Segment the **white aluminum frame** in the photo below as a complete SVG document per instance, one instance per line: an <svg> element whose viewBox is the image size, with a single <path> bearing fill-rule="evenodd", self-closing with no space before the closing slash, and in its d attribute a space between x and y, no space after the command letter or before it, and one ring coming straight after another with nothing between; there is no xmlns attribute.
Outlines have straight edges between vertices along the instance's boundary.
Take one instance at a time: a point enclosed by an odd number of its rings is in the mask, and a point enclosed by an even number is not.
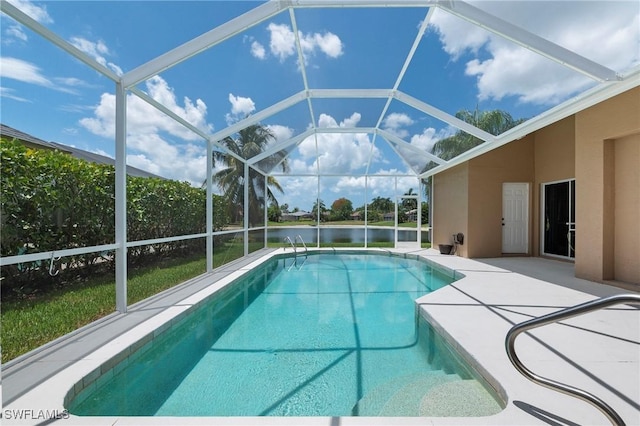
<svg viewBox="0 0 640 426"><path fill-rule="evenodd" d="M415 177L419 181L527 135L527 134L632 88L640 86L640 66L623 76L610 69L460 0L271 0L143 64L121 76L83 52L5 0L0 0L0 10L115 83L116 99L115 143L116 149L116 182L115 243L85 248L52 251L0 258L0 266L73 255L115 250L116 264L116 307L119 312L127 312L127 248L157 242L207 237L207 272L212 270L213 236L237 231L213 232L212 174L207 172L207 221L206 234L201 234L132 242L127 241L126 198L126 120L127 92L133 93L204 139L207 156L207 170L212 170L214 147L244 163L245 182L251 167L268 178L264 173L254 167L261 160L281 150L289 148L313 136L318 147L318 133L368 133L373 135L372 148L378 136L411 149L415 149L406 141L381 128L383 120L392 101L396 100L481 139L486 142L447 162L429 153L423 153L439 165ZM398 90L405 73L409 66L434 12L437 8L474 24L599 82L596 87L498 136L494 136L424 102ZM212 135L208 134L180 117L136 87L140 83L284 11L288 11L296 39L296 47L304 89ZM307 8L340 8L345 7L359 8L372 7L424 7L427 13L393 87L389 89L315 89L309 87L304 64L304 58L298 34L295 10ZM310 129L288 140L274 145L264 152L250 159L242 159L229 151L218 141L306 100L312 124ZM315 119L312 100L324 98L338 99L347 98L359 99L376 98L387 100L374 128L318 128ZM248 252L248 187L245 186L244 226L245 256ZM320 170L317 170L318 194L319 199ZM265 224L268 206L265 199ZM365 179L368 183L369 163Z"/></svg>

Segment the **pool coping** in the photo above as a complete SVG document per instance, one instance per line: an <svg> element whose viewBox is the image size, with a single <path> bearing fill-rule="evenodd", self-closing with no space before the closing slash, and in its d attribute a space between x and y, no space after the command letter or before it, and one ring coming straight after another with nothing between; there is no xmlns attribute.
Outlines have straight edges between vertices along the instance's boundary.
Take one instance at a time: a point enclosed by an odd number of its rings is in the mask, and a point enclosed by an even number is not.
<svg viewBox="0 0 640 426"><path fill-rule="evenodd" d="M481 290L487 279L503 282L496 291L505 295L505 278L509 281L506 286L518 285L517 298L533 297L542 289L553 293L569 306L593 298L587 294L537 280L473 260L452 256L440 255L436 250L402 250L341 248L315 250L387 252L426 259L460 279L452 284L420 298L416 301L421 313L440 333L498 392L507 402L506 408L498 414L486 417L442 418L404 417L400 418L370 417L256 417L82 417L70 415L63 410L67 392L78 393L83 387L100 384L100 376L128 353L132 353L132 346L140 347L180 318L182 314L237 278L273 256L292 253L291 249L263 250L251 257L178 286L182 289L191 287L192 291L177 303L167 303L155 309L149 300L131 307L129 314L113 316L105 321L123 321L128 316L151 309L153 314L135 326L110 339L108 344L86 354L15 396L3 410L3 424L37 424L50 418L18 420L13 417L22 410L47 410L60 415L60 419L51 419L66 424L124 424L154 425L171 424L228 424L232 425L257 424L315 424L334 425L423 424L529 424L544 417L568 419L579 424L601 422L603 418L601 413L584 403L535 385L520 376L509 363L504 350L497 350L496 344L503 348L504 335L511 324L495 313L496 304L481 300L476 293ZM472 325L491 323L497 333L490 339L479 339L464 326L454 312L462 310L467 314L474 310ZM12 371L10 366L8 376L3 377L3 395L10 384L19 383L20 375L27 374L34 361L28 357L20 360L20 371ZM70 346L83 344L84 333L90 334L92 327L88 327L69 341ZM37 363L60 363L65 360L35 355ZM556 310L547 303L537 307L529 306L523 311L545 311ZM628 374L638 373L638 360L631 360ZM525 319L528 313L509 312L507 316ZM630 341L638 336L638 330L633 328L627 333ZM628 418L634 414L624 404L619 404ZM152 299L159 300L168 295L163 293ZM538 360L549 361L543 353ZM44 408L39 401L48 401Z"/></svg>

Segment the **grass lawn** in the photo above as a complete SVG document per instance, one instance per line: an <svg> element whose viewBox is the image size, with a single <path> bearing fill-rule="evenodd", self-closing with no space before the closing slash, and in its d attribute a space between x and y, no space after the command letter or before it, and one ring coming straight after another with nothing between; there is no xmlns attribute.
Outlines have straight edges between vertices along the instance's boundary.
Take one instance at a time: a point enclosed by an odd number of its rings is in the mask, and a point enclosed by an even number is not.
<svg viewBox="0 0 640 426"><path fill-rule="evenodd" d="M2 364L14 358L115 311L115 276L96 276L86 281L77 281L56 290L27 299L11 301L3 301L1 317L2 323ZM139 301L205 272L205 257L199 256L187 259L177 259L166 262L161 265L142 268L129 273L127 298L129 304Z"/></svg>
<svg viewBox="0 0 640 426"><path fill-rule="evenodd" d="M72 282L64 287L26 299L2 301L1 324L2 364L10 360L115 311L115 276L94 276L88 280ZM205 256L199 255L186 258L172 259L158 264L129 271L127 302L131 304L135 303L201 274L206 271ZM226 250L219 250L214 255L214 268L244 255L242 244L227 244Z"/></svg>

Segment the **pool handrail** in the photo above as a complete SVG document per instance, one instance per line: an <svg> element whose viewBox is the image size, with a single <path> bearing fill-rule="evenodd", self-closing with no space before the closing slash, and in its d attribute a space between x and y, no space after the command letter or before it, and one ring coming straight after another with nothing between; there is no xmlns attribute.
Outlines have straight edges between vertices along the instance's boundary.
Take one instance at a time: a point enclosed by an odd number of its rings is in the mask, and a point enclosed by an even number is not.
<svg viewBox="0 0 640 426"><path fill-rule="evenodd" d="M306 245L301 235L299 234L295 237L295 241L300 240L305 250L305 254L307 254L308 250Z"/></svg>
<svg viewBox="0 0 640 426"><path fill-rule="evenodd" d="M593 300L525 321L512 327L507 333L505 341L506 351L510 361L519 372L529 380L540 385L583 400L598 408L608 419L613 425L624 426L625 422L615 410L598 397L588 392L535 374L522 363L515 352L515 340L519 334L528 330L559 321L577 316L617 304L640 304L640 295L634 294L620 294Z"/></svg>
<svg viewBox="0 0 640 426"><path fill-rule="evenodd" d="M284 239L285 242L288 241L292 247L294 251L294 254L297 255L297 249L295 245L292 240L291 240L289 236L286 236Z"/></svg>

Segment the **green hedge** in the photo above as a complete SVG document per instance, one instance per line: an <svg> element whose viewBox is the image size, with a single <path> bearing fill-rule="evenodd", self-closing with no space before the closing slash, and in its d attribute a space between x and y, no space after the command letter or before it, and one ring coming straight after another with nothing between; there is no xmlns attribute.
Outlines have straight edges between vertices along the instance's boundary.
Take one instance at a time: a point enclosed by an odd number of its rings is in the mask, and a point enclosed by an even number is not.
<svg viewBox="0 0 640 426"><path fill-rule="evenodd" d="M0 143L1 256L7 256L115 243L115 171L113 166L87 162L58 151L37 150L28 148L18 141L3 139ZM206 192L202 189L193 187L187 183L156 178L127 177L127 226L128 240L133 241L202 233L206 232ZM31 262L2 268L2 296L28 294L95 271L96 269L113 268L113 253L92 253L62 259L58 265L61 273L53 278L49 274L49 261ZM151 258L162 256L174 256L204 250L204 239L193 239L176 242L131 248L128 252L128 261L133 264L146 262ZM214 196L214 229L221 230L228 222L222 197Z"/></svg>

